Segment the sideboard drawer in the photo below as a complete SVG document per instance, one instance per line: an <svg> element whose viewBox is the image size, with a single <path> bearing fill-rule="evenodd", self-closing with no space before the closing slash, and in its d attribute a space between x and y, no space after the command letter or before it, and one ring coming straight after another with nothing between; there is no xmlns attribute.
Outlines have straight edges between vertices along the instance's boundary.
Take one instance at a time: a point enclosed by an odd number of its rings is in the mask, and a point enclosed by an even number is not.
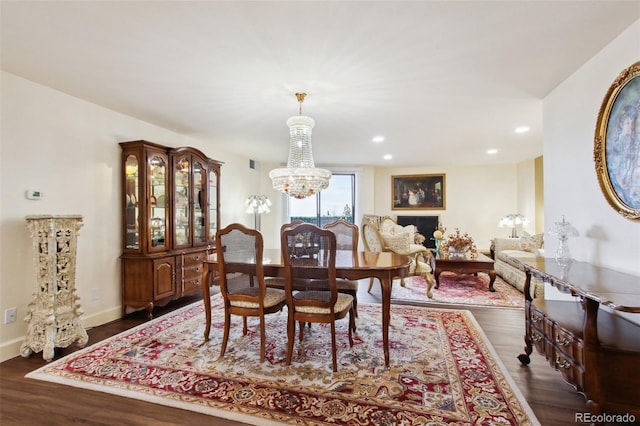
<svg viewBox="0 0 640 426"><path fill-rule="evenodd" d="M583 391L584 381L584 371L581 365L575 364L572 359L556 348L554 348L552 357L550 360L555 369L560 371L564 379L569 383L575 386L578 391Z"/></svg>
<svg viewBox="0 0 640 426"><path fill-rule="evenodd" d="M582 340L577 338L569 331L556 324L552 333L554 346L566 356L571 358L573 364L583 365L583 344Z"/></svg>

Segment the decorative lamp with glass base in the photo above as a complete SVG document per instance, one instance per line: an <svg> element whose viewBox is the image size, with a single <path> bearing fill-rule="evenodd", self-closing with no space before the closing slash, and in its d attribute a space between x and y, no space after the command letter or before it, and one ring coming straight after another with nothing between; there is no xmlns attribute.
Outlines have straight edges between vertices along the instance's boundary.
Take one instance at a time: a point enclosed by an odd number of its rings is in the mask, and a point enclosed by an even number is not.
<svg viewBox="0 0 640 426"><path fill-rule="evenodd" d="M566 222L564 216L563 217L561 222L556 222L550 233L558 237L559 241L559 245L557 249L555 258L558 265L563 266L571 264L572 260L571 253L568 244L569 237L577 237L579 234L576 228L569 222Z"/></svg>

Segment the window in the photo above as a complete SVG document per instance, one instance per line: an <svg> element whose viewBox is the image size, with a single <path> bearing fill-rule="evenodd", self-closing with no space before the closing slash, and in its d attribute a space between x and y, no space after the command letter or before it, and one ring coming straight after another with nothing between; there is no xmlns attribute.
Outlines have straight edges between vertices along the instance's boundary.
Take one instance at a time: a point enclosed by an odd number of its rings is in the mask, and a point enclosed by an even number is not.
<svg viewBox="0 0 640 426"><path fill-rule="evenodd" d="M355 211L354 213L355 199L355 174L342 174L334 173L330 180L329 187L314 196L302 199L289 198L289 217L290 221L299 220L315 224L321 227L338 219L343 219L354 224Z"/></svg>

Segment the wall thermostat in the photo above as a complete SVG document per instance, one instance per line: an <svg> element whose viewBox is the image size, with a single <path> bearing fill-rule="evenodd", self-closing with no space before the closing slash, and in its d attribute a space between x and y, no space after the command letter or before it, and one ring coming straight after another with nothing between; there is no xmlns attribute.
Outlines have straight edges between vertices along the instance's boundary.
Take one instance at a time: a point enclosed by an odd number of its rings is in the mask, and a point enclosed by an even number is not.
<svg viewBox="0 0 640 426"><path fill-rule="evenodd" d="M28 190L26 192L26 198L32 200L38 200L42 199L43 195L42 191Z"/></svg>

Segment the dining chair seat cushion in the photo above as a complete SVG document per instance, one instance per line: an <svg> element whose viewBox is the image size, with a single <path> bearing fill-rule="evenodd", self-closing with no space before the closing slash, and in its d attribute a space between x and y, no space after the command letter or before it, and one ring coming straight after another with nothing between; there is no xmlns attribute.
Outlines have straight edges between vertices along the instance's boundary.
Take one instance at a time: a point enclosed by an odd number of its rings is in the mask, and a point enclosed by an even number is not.
<svg viewBox="0 0 640 426"><path fill-rule="evenodd" d="M274 306L286 300L286 295L283 290L272 288L267 288L263 303L265 308ZM230 300L230 306L257 309L259 308L259 304L255 302L242 301L236 300ZM259 287L248 287L234 294L243 294L255 296L258 295Z"/></svg>
<svg viewBox="0 0 640 426"><path fill-rule="evenodd" d="M282 289L284 289L285 283L285 278L279 277L265 277L265 283L267 287L277 288Z"/></svg>
<svg viewBox="0 0 640 426"><path fill-rule="evenodd" d="M349 290L350 291L358 291L358 281L346 280L339 277L336 281L336 286L339 291ZM314 285L313 281L308 281L304 286L296 288L294 286L294 290L310 291L314 291L322 289L322 291L329 291L324 282Z"/></svg>
<svg viewBox="0 0 640 426"><path fill-rule="evenodd" d="M357 281L350 280L344 279L338 279L336 280L337 288L338 290L342 290L357 291L358 289L359 282Z"/></svg>
<svg viewBox="0 0 640 426"><path fill-rule="evenodd" d="M298 299L324 300L328 301L331 295L329 291L303 291L295 294L293 298ZM345 293L338 293L337 301L334 306L334 312L340 312L347 308L353 301L353 296ZM297 312L325 314L330 312L329 308L325 308L314 306L299 306L300 305L294 307Z"/></svg>

